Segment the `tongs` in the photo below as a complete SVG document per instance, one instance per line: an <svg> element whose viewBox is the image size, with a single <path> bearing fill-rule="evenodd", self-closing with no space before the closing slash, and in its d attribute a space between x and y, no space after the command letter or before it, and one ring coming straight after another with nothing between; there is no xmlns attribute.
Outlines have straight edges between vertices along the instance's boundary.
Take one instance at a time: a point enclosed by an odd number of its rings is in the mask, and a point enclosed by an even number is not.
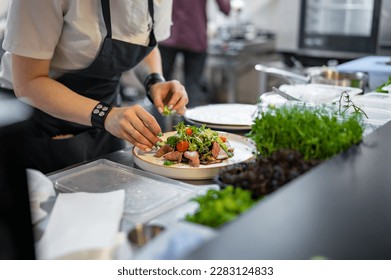
<svg viewBox="0 0 391 280"><path fill-rule="evenodd" d="M281 96L288 100L293 101L302 101L298 99L277 88L275 87L272 88L272 89L274 93L276 93Z"/></svg>

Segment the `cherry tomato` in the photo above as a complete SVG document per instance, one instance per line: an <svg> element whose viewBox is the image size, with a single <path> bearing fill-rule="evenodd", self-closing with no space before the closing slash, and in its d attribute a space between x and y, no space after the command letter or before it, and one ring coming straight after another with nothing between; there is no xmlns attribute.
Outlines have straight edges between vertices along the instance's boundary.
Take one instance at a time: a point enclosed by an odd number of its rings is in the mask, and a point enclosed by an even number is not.
<svg viewBox="0 0 391 280"><path fill-rule="evenodd" d="M180 152L184 152L188 150L189 146L189 143L187 141L183 140L181 141L179 141L176 146L176 150Z"/></svg>
<svg viewBox="0 0 391 280"><path fill-rule="evenodd" d="M187 127L186 129L186 133L189 137L190 136L193 134L193 131L191 127Z"/></svg>
<svg viewBox="0 0 391 280"><path fill-rule="evenodd" d="M227 140L228 139L224 136L219 136L222 142L226 142Z"/></svg>

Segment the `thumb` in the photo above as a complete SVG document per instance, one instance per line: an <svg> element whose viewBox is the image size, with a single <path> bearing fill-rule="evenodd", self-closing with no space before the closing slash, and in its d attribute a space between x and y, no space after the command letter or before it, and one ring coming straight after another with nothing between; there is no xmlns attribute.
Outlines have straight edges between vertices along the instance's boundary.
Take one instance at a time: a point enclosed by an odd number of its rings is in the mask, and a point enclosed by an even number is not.
<svg viewBox="0 0 391 280"><path fill-rule="evenodd" d="M154 106L155 106L161 115L163 112L163 110L164 104L160 93L159 95L158 92L159 88L155 86L158 84L156 84L151 86L150 90L152 97Z"/></svg>

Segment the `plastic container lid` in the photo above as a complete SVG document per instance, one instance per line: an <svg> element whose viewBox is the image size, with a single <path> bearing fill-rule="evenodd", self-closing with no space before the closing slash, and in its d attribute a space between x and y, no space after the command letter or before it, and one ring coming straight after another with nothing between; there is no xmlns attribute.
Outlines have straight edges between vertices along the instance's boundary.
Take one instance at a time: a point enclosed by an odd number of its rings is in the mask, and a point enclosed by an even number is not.
<svg viewBox="0 0 391 280"><path fill-rule="evenodd" d="M121 189L125 189L125 201L124 218L134 223L142 223L155 217L182 203L186 202L197 193L196 188L191 185L180 182L130 167L115 163L105 159L101 159L90 163L73 168L57 174L54 178L52 177L56 189L61 192L107 192Z"/></svg>

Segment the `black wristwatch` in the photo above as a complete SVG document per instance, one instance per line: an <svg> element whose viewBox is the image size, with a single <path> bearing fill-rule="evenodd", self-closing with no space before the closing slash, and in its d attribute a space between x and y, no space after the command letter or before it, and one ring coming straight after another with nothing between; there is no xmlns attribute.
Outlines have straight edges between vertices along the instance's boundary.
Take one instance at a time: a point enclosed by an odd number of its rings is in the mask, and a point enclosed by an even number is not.
<svg viewBox="0 0 391 280"><path fill-rule="evenodd" d="M153 100L150 91L150 87L155 84L160 82L164 82L166 81L164 77L161 74L157 73L151 73L146 77L144 81L144 85L148 99L153 103Z"/></svg>
<svg viewBox="0 0 391 280"><path fill-rule="evenodd" d="M98 128L105 129L104 124L106 118L109 112L111 111L112 107L112 106L104 102L99 102L95 107L91 113L91 122L92 126Z"/></svg>

